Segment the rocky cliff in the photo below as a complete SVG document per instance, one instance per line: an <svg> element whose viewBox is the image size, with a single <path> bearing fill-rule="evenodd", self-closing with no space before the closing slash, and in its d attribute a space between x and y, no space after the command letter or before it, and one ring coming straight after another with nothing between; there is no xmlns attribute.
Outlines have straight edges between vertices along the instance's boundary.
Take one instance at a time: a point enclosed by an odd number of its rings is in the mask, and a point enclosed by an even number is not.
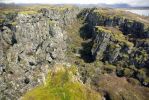
<svg viewBox="0 0 149 100"><path fill-rule="evenodd" d="M45 77L48 71L48 70L52 64L60 62L64 62L66 59L65 52L67 48L66 42L67 36L65 31L63 27L67 24L72 22L75 18L74 14L77 15L72 11L67 9L62 10L58 9L45 9L43 8L36 13L36 12L32 12L24 11L18 12L15 16L13 15L12 14L13 18L9 18L6 16L11 16L10 14L3 17L5 22L1 23L0 32L0 44L1 48L0 53L0 75L1 73L0 81L2 84L0 85L1 89L0 98L11 99L16 99L21 96L21 94L34 87L44 82Z"/></svg>
<svg viewBox="0 0 149 100"><path fill-rule="evenodd" d="M82 9L74 7L65 7L60 6L52 7L44 7L32 7L22 8L10 12L4 10L0 16L0 83L0 99L13 100L19 99L21 97L27 92L24 98L31 98L36 99L36 97L43 98L41 94L46 90L58 93L61 91L67 96L59 95L55 97L60 98L68 98L73 100L74 96L78 95L79 100L95 99L120 100L126 99L131 100L135 98L135 100L147 100L148 96L149 77L148 73L149 55L149 21L140 16L119 10L98 8ZM64 67L54 67L58 62L58 65ZM78 94L72 91L78 89ZM118 87L115 91L113 87ZM50 70L51 74L47 74ZM53 99L56 95L52 95ZM50 76L50 79L45 77ZM118 84L122 82L124 84ZM50 97L47 93L46 95ZM35 88L36 86L40 87ZM31 90L31 92L27 91ZM88 94L88 98L86 94Z"/></svg>
<svg viewBox="0 0 149 100"><path fill-rule="evenodd" d="M117 11L117 15L115 10L115 12L109 9L102 9L100 10L95 8L93 9L83 11L83 15L85 16L85 22L87 22L88 26L87 26L92 32L92 36L95 43L93 44L98 46L93 46L93 51L92 49L93 57L98 51L100 52L100 50L96 50L99 48L102 52L107 50L104 49L108 48L107 49L110 47L107 48L107 44L115 41L114 45L115 44L116 44L118 48L120 43L122 50L120 50L126 52L131 54L130 49L133 49L133 45L134 47L138 47L137 45L141 44L142 44L141 42L139 43L138 41L142 40L146 41L148 39L148 22L140 22L140 19L130 18L127 16L122 15L127 13L125 12L123 12ZM146 46L142 46L140 45L143 50L144 48L145 53L147 53ZM103 47L97 47L101 45ZM137 48L135 48L135 51L137 51ZM102 27L97 27L99 26L104 26ZM112 50L112 48L111 48L108 50ZM102 53L100 53L98 54L102 55ZM101 58L99 57L101 60L102 58L101 56ZM141 65L137 64L135 65L139 65L139 66ZM98 42L98 43L95 42L99 41ZM137 44L136 44L136 40L137 42ZM116 48L115 46L114 49ZM133 63L132 60L131 62ZM85 11L85 15L84 13ZM97 45L98 44L100 45Z"/></svg>
<svg viewBox="0 0 149 100"><path fill-rule="evenodd" d="M149 25L148 21L146 21L138 17L139 16L134 17L134 15L130 16L131 15L126 12L117 10L113 11L112 9L98 9L95 8L91 9L85 9L85 10L81 12L79 16L84 16L85 23L88 23L85 27L89 29L90 31L88 38L91 38L92 42L91 40L92 45L90 46L91 48L90 50L94 61L95 60L99 60L97 61L107 62L113 65L120 66L124 68L124 70L126 66L136 66L133 68L144 68L147 70L149 61L148 44L148 29ZM137 77L144 85L148 86L148 81L146 84L146 80L145 77L141 79L136 75L137 71L134 71L132 75L130 76ZM122 75L123 76L125 72L119 73L119 67L117 70L117 74L121 76ZM144 74L147 75L147 73Z"/></svg>
<svg viewBox="0 0 149 100"><path fill-rule="evenodd" d="M85 19L88 24L88 27L92 30L94 26L104 26L115 27L119 27L119 28L125 35L132 34L136 36L137 37L142 38L140 37L144 38L148 38L148 23L149 25L148 21L142 19L137 16L130 14L126 12L117 10L113 11L112 9L98 9L94 8L92 9L86 9L81 12L80 15L83 15Z"/></svg>

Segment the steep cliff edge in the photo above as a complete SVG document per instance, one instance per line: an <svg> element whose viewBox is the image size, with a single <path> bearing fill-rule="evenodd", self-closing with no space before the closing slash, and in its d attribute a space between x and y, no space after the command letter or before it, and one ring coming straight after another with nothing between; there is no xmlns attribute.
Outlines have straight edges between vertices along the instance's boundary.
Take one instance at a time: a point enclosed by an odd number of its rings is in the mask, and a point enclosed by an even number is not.
<svg viewBox="0 0 149 100"><path fill-rule="evenodd" d="M90 31L90 33L86 33L84 36L92 40L87 44L91 44L90 47L89 51L91 51L91 57L96 61L101 61L105 63L111 64L118 67L116 68L116 72L118 76L125 76L125 69L127 66L130 70L130 72L134 72L128 77L135 77L140 80L140 81L143 85L148 86L149 83L147 82L148 78L146 78L146 76L148 77L148 65L149 61L148 42L148 30L149 24L148 20L144 20L141 16L130 14L126 12L120 10L106 9L98 9L95 8L91 9L87 9L83 10L80 14L81 18L84 18L84 22L87 24L84 27ZM144 74L145 75L144 79L143 77L138 77L138 73L140 75L138 70L146 70ZM129 66L135 66L133 67L129 68L131 67ZM122 68L121 72L120 68Z"/></svg>
<svg viewBox="0 0 149 100"><path fill-rule="evenodd" d="M84 24L83 28L81 28L81 33L80 31L81 36L85 41L82 46L83 46L82 50L80 51L83 51L81 58L87 63L84 64L80 61L76 62L80 67L81 65L80 71L82 78L83 82L88 83L93 83L96 88L104 89L103 88L106 83L102 83L102 81L98 81L98 78L102 77L104 73L105 74L109 74L113 77L113 81L115 76L112 75L115 74L120 77L125 77L129 80L128 82L138 84L138 80L143 86L149 87L148 76L148 65L149 61L148 42L148 33L149 21L144 19L140 16L129 13L124 11L111 9L102 9L94 8L92 9L86 9L82 10L78 17L82 19ZM122 95L124 94L126 98L132 100L133 96L127 98L127 94L123 93L120 95L114 96L113 91L110 93L112 87L110 87L111 81L107 82L108 85L109 83L109 89L105 90L108 94L107 99L116 100L116 98L122 99ZM146 100L148 96L147 97L148 93L144 95L144 100ZM124 88L120 86L118 86L116 87L120 88ZM126 92L128 92L132 91L131 89ZM134 77L134 80L130 79ZM105 79L109 80L106 77ZM101 84L100 86L97 84ZM147 90L144 91L148 91L148 88ZM140 98L143 99L141 96ZM136 98L137 99L139 100L139 98Z"/></svg>
<svg viewBox="0 0 149 100"><path fill-rule="evenodd" d="M112 63L116 62L117 59L118 61L118 57L120 54L119 60L121 56L121 59L125 57L124 56L128 55L127 56L131 53L133 47L133 43L129 42L121 32L115 28L110 27L106 27L96 26L95 28L95 32L94 32L96 35L94 40L94 44L92 49L92 53L94 57L100 60L110 61L108 62Z"/></svg>
<svg viewBox="0 0 149 100"><path fill-rule="evenodd" d="M0 14L0 83L0 99L15 100L23 96L26 99L33 97L33 99L39 98L42 99L46 97L48 98L69 99L73 100L76 96L80 99L87 100L88 98L91 100L100 99L121 100L125 99L132 100L132 99L139 100L147 100L148 96L149 78L148 68L149 60L149 21L140 16L132 14L120 10L96 8L86 9L81 9L74 7L60 6L50 7L38 6L36 7L27 7L14 10L14 12L4 11ZM48 94L49 92L60 93L64 93L58 95ZM73 73L73 67L78 73ZM46 90L47 94L43 95ZM117 90L113 89L117 87Z"/></svg>
<svg viewBox="0 0 149 100"><path fill-rule="evenodd" d="M0 60L0 73L1 75L0 80L2 84L1 84L0 88L2 92L0 94L0 98L11 99L16 99L22 95L23 93L32 88L44 82L44 79L48 72L49 66L51 66L55 63L61 62L61 63L66 61L67 57L65 56L65 52L67 48L67 46L66 41L67 37L66 33L63 27L67 24L74 20L74 18L73 14L77 15L72 11L67 9L59 10L61 9L44 9L44 8L38 11L20 11L16 14L12 14L13 18L8 18L11 17L11 13L9 13L3 16L4 20L1 24L0 29L1 29L0 34L1 40L0 44L1 48L0 55L1 56Z"/></svg>

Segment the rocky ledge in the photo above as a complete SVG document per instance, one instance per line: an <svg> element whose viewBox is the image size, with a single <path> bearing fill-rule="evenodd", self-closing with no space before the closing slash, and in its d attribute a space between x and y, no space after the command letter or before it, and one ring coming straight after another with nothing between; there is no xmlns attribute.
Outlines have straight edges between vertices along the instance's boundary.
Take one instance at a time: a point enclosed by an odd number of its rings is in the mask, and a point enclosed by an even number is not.
<svg viewBox="0 0 149 100"><path fill-rule="evenodd" d="M149 56L149 22L143 17L120 10L97 8L89 8L81 9L74 7L63 7L39 7L40 9L30 7L27 9L16 10L8 13L4 10L0 15L0 86L0 99L12 100L16 100L23 96L27 92L25 96L28 99L32 93L34 98L38 97L35 87L50 82L42 88L51 89L48 85L57 86L52 89L59 89L59 83L64 82L65 86L60 84L62 91L70 98L72 94L76 96L76 92L69 91L68 86L73 90L72 84L78 88L79 94L83 91L88 94L89 92L89 98L113 100L119 99L120 100L126 99L131 100L133 99L138 100L147 100L148 96L149 78L148 72ZM58 63L64 67L60 68L53 66ZM74 75L72 75L73 71L71 68L78 70ZM46 76L49 75L51 80L46 81ZM87 100L86 94L80 94L79 99L82 95ZM72 82L74 77L78 81ZM58 73L53 70L60 69ZM48 75L49 69L52 74ZM41 93L44 91L38 91L37 87L37 92ZM71 74L72 79L68 79ZM118 83L122 81L123 85ZM112 87L118 87L116 90ZM55 80L54 85L52 80ZM28 93L29 90L33 91ZM71 65L76 65L72 67ZM136 88L136 92L134 92Z"/></svg>
<svg viewBox="0 0 149 100"><path fill-rule="evenodd" d="M48 9L42 8L44 9L40 9L38 12L24 11L19 12L16 14L11 14L4 16L5 21L1 23L0 30L0 83L2 83L0 86L0 98L11 99L15 99L19 98L22 94L43 82L48 72L48 70L54 63L63 62L66 60L65 52L67 48L67 46L66 42L67 36L65 31L63 27L67 24L72 22L75 18L74 14L76 15L76 10L74 11L67 9L62 10L56 9Z"/></svg>

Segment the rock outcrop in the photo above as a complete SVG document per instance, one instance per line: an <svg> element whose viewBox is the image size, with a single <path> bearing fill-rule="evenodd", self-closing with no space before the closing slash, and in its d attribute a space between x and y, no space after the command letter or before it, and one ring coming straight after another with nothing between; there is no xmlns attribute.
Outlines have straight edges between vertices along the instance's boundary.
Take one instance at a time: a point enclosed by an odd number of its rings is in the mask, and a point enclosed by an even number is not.
<svg viewBox="0 0 149 100"><path fill-rule="evenodd" d="M149 22L145 20L141 19L141 17L136 15L133 15L123 11L110 9L101 9L94 8L90 9L83 9L79 15L80 18L84 18L84 23L87 23L86 24L84 29L88 29L90 33L89 35L86 31L86 35L91 39L91 43L90 42L87 44L91 44L90 49L87 51L90 52L90 50L94 59L94 63L99 61L110 64L117 66L116 70L116 74L119 76L134 77L140 81L144 86L148 86L149 82L148 81L148 71L147 73L149 61L148 42L148 32ZM141 71L141 75L139 71L139 69L144 70L146 71ZM114 71L111 67L110 71L111 69Z"/></svg>
<svg viewBox="0 0 149 100"><path fill-rule="evenodd" d="M65 7L57 6L55 7L43 8L39 10L35 9L32 11L33 8L19 10L14 13L1 14L0 17L0 84L0 99L12 100L16 100L29 90L41 84L46 84L45 79L48 73L48 69L56 69L51 67L56 63L65 63L69 62L72 64L76 65L79 71L80 76L78 77L81 79L82 83L86 83L96 88L97 92L101 91L105 91L110 98L114 99L116 98L112 96L119 94L118 99L130 99L134 98L139 100L143 94L140 91L143 91L143 89L137 89L139 92L133 93L135 89L128 83L126 79L131 77L137 79L138 84L137 84L136 88L138 88L139 81L143 85L147 87L149 86L148 64L149 64L149 27L149 22L135 15L132 16L126 12L112 9L99 9L95 8L89 9L81 9L70 7ZM122 76L126 76L125 80L122 79L126 84L121 87L121 84L118 84L121 88L116 91L118 93L111 94L111 90L106 87L115 86L115 80L120 80ZM127 90L123 87L128 84L131 89L127 93ZM105 76L101 79L103 74L109 74L115 76L110 77L109 75ZM113 85L111 85L105 80L110 79ZM99 81L102 80L105 86L102 87L102 82ZM66 67L71 70L70 65ZM144 100L149 96L145 95ZM59 80L59 77L57 81L61 81L63 78ZM51 73L50 76L54 79ZM105 98L109 99L108 98L105 94ZM113 83L113 77L115 79ZM126 94L120 94L125 92ZM131 97L129 93L133 95ZM136 95L139 95L138 99ZM121 92L120 90L125 91Z"/></svg>
<svg viewBox="0 0 149 100"><path fill-rule="evenodd" d="M66 26L71 24L71 22L72 24L75 19L76 21L76 17L80 10L81 9L79 9L76 7L70 7L72 6L68 7L64 8L66 7L57 7L59 8L54 7L49 9L49 10L45 8L41 9L40 12L42 12L44 16L47 16L49 18L47 19L54 20L60 23L60 26L64 28Z"/></svg>
<svg viewBox="0 0 149 100"><path fill-rule="evenodd" d="M130 16L130 18L128 13L127 15L127 12L116 10L110 9L100 9L94 8L92 9L84 9L80 14L80 16L84 16L85 21L87 22L89 26L87 27L90 28L92 30L94 26L102 26L115 27L119 27L119 28L125 35L130 34L132 34L136 36L136 37L140 37L140 36L144 38L148 38L148 30L146 29L146 25L148 26L148 23L144 22L142 22L139 18L134 19L134 17ZM146 23L144 24L142 23ZM143 34L145 35L142 35Z"/></svg>
<svg viewBox="0 0 149 100"><path fill-rule="evenodd" d="M130 42L126 40L125 36L121 34L121 32L114 28L107 28L99 26L96 26L95 29L94 34L95 32L95 38L93 44L92 53L95 58L99 60L106 61L111 62L109 63L114 63L120 59L125 58L124 56L129 56L129 55L131 52L133 47L133 43Z"/></svg>
<svg viewBox="0 0 149 100"><path fill-rule="evenodd" d="M93 43L92 53L94 57L97 56L96 58L97 58L104 61L108 61L111 63L117 60L118 62L118 60L122 61L123 60L129 63L127 66L131 65L129 64L134 64L135 66L139 66L143 67L146 66L147 59L149 59L147 55L143 61L140 61L142 64L135 63L139 61L135 61L129 60L132 58L133 60L136 54L138 55L138 51L142 52L143 49L144 54L148 55L146 45L147 47L148 42L146 41L148 38L148 31L147 26L148 28L148 23L139 21L140 19L134 18L125 12L111 9L100 9L94 8L92 9L86 9L81 12L79 16L84 16L84 19L87 24L87 28L90 30L92 35L90 35L92 39ZM138 49L138 48L137 44L138 45L141 46L141 49ZM144 42L142 41L143 42L139 41L142 39L143 40L144 38ZM124 16L124 14L127 14L127 16ZM100 29L99 27L97 28L96 26L100 26ZM141 45L145 44L142 46Z"/></svg>
<svg viewBox="0 0 149 100"><path fill-rule="evenodd" d="M9 21L1 23L0 38L0 47L1 45L0 52L0 82L2 83L0 86L0 91L1 91L0 95L0 99L8 99L6 100L12 99L14 100L18 98L24 93L28 90L42 83L44 83L44 80L48 72L48 70L52 64L60 62L64 62L66 59L65 52L67 47L66 42L67 37L65 29L63 28L66 24L71 23L74 19L75 16L71 14L76 14L67 9L66 10L58 11L60 9L42 9L37 13L26 14L29 12L20 12L14 17L14 21L11 20L6 17L4 17L4 18Z"/></svg>

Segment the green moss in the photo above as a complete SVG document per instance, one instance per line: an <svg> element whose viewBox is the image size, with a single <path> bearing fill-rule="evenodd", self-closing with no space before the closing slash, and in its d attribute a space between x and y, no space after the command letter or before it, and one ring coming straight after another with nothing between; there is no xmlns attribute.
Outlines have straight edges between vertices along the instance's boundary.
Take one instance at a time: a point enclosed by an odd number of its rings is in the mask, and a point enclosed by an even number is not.
<svg viewBox="0 0 149 100"><path fill-rule="evenodd" d="M105 27L99 26L95 26L95 31L98 33L110 33L108 34L113 33L111 31L106 29Z"/></svg>
<svg viewBox="0 0 149 100"><path fill-rule="evenodd" d="M122 14L125 12L123 11L110 9L103 8L105 9L101 8L103 9L97 9L92 12L94 13L99 16L99 15L102 16L106 17L107 19L107 17L113 19L115 17L117 17L122 18L126 16Z"/></svg>
<svg viewBox="0 0 149 100"><path fill-rule="evenodd" d="M4 20L5 19L0 19L0 23L2 23Z"/></svg>
<svg viewBox="0 0 149 100"><path fill-rule="evenodd" d="M2 14L6 15L10 13L15 13L15 10L13 9L0 9L0 16Z"/></svg>
<svg viewBox="0 0 149 100"><path fill-rule="evenodd" d="M144 81L145 77L146 79L146 74L144 70L143 69L139 69L141 70L138 70L136 77L141 81Z"/></svg>
<svg viewBox="0 0 149 100"><path fill-rule="evenodd" d="M17 14L29 15L37 14L39 12L35 11L21 11Z"/></svg>
<svg viewBox="0 0 149 100"><path fill-rule="evenodd" d="M95 61L95 67L101 67L105 64L103 62L99 61Z"/></svg>
<svg viewBox="0 0 149 100"><path fill-rule="evenodd" d="M148 55L146 51L145 50L142 50L138 51L139 52L135 55L134 59L139 63L141 63L143 61L147 61L148 57Z"/></svg>
<svg viewBox="0 0 149 100"><path fill-rule="evenodd" d="M104 68L104 71L105 69L107 73L111 73L116 71L116 67L110 64L106 64Z"/></svg>
<svg viewBox="0 0 149 100"><path fill-rule="evenodd" d="M46 81L46 85L42 85L26 93L22 100L101 100L101 95L96 92L88 88L79 82L75 80L74 75L77 71L75 67L66 68L62 66L58 66L58 67L49 71L49 74Z"/></svg>
<svg viewBox="0 0 149 100"><path fill-rule="evenodd" d="M133 22L134 20L142 22L146 25L144 26L148 26L148 21L146 20L141 20L145 18L136 14L133 14L129 12L123 10L117 9L111 9L103 8L105 9L101 8L103 9L95 9L91 12L93 15L97 15L96 16L101 18L102 17L113 19L114 18L118 18L124 20L124 19L128 19L130 21L128 22Z"/></svg>
<svg viewBox="0 0 149 100"><path fill-rule="evenodd" d="M48 24L49 22L49 25L53 26L58 22L54 20L49 20Z"/></svg>
<svg viewBox="0 0 149 100"><path fill-rule="evenodd" d="M17 24L17 22L12 22L11 24L12 26L16 26Z"/></svg>
<svg viewBox="0 0 149 100"><path fill-rule="evenodd" d="M129 69L130 68L125 68L124 71L124 76L131 77L133 74L133 70Z"/></svg>
<svg viewBox="0 0 149 100"><path fill-rule="evenodd" d="M109 51L113 52L116 48L120 48L120 45L118 44L110 44L109 47Z"/></svg>
<svg viewBox="0 0 149 100"><path fill-rule="evenodd" d="M95 27L95 31L97 34L104 33L109 34L113 37L112 38L118 41L122 44L128 46L130 48L134 46L134 44L128 41L121 31L118 30L118 29L110 27L96 26ZM118 46L118 45L117 44L117 46Z"/></svg>
<svg viewBox="0 0 149 100"><path fill-rule="evenodd" d="M149 85L149 78L145 78L144 82L148 83Z"/></svg>

